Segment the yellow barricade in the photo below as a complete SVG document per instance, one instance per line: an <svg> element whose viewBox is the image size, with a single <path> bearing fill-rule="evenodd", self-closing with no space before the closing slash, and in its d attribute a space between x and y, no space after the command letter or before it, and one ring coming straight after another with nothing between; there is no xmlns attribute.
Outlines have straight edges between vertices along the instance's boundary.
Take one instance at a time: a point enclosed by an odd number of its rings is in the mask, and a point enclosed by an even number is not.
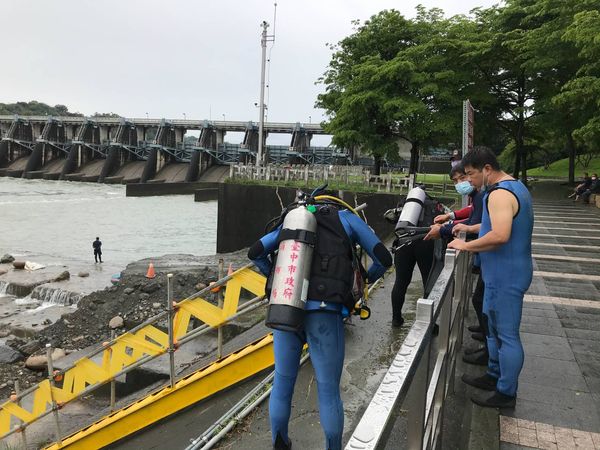
<svg viewBox="0 0 600 450"><path fill-rule="evenodd" d="M102 351L102 363L98 364L85 357L77 361L74 366L62 373L62 382L58 380L54 388L48 380L39 383L34 391L28 395L33 395L32 409L28 410L11 399L0 406L0 435L2 439L19 425L18 420L28 425L52 410L52 399L60 406L76 398L85 390L89 390L90 386L97 387L112 380L121 371L147 356L160 356L168 351L168 334L149 324L133 333L128 332L118 337ZM200 297L191 298L178 303L175 308L173 323L175 341L187 335L191 319L195 318L213 327L225 324L238 310L241 289L245 289L256 296L264 296L265 278L250 268L246 267L233 273L226 285L223 307L219 308Z"/></svg>

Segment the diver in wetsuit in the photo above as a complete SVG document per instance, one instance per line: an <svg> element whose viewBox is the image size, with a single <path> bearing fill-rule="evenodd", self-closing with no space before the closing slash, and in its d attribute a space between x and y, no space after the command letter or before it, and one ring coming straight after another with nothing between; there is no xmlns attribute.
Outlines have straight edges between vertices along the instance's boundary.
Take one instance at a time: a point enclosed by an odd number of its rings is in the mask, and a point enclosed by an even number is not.
<svg viewBox="0 0 600 450"><path fill-rule="evenodd" d="M275 375L269 408L273 449L291 449L291 442L288 435L288 426L291 410L291 403L303 346L308 343L317 381L319 404L320 422L325 434L325 449L338 450L342 448L344 417L343 406L340 394L340 384L345 352L343 319L350 314L354 301L351 294L353 270L352 263L353 248L357 243L367 252L373 262L368 271L367 280L372 283L382 276L392 263L391 255L374 233L362 219L348 210L329 205L316 205L314 213L317 222L316 243L313 253L303 328L301 332L274 330ZM248 256L264 275L270 275L273 268L272 255L279 245L280 225L250 246Z"/></svg>
<svg viewBox="0 0 600 450"><path fill-rule="evenodd" d="M488 370L485 375L478 377L463 375L463 381L480 389L493 391L493 394L477 395L471 398L478 405L488 407L515 407L519 375L523 365L524 355L519 332L524 296L532 281L533 271L531 245L534 215L531 196L524 185L501 170L495 155L489 149L474 149L463 158L465 170L472 184L485 192L483 203L483 215L478 239L468 242L455 239L447 247L479 253L481 262L481 272L485 286L483 313L488 326L487 342L489 354Z"/></svg>
<svg viewBox="0 0 600 450"><path fill-rule="evenodd" d="M99 237L96 237L96 240L92 243L95 261L95 263L99 263L98 262L102 263L102 253L101 246L102 248L102 243L99 239Z"/></svg>

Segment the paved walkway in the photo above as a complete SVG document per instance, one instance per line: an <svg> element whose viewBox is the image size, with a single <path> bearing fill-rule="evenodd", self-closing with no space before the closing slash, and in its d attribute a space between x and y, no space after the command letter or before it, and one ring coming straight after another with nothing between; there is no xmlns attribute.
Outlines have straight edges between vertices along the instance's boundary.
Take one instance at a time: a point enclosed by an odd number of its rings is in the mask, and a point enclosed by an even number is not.
<svg viewBox="0 0 600 450"><path fill-rule="evenodd" d="M534 278L525 300L521 330L525 353L525 364L520 379L517 405L514 410L502 410L500 417L500 449L540 448L545 449L600 449L600 209L565 201L539 201L534 204L536 218L533 240L534 266Z"/></svg>

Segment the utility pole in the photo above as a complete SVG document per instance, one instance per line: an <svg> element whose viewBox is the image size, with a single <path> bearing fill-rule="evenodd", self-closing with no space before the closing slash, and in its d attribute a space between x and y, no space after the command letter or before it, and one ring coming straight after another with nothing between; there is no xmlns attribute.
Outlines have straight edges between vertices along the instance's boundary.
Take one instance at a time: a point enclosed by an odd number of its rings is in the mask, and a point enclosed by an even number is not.
<svg viewBox="0 0 600 450"><path fill-rule="evenodd" d="M259 137L257 158L256 162L257 166L262 166L264 163L264 145L265 141L264 132L265 104L264 100L265 92L265 80L266 58L266 48L268 42L274 42L275 36L266 34L269 24L264 20L261 25L263 29L261 36L262 57L261 58L261 79L260 98Z"/></svg>

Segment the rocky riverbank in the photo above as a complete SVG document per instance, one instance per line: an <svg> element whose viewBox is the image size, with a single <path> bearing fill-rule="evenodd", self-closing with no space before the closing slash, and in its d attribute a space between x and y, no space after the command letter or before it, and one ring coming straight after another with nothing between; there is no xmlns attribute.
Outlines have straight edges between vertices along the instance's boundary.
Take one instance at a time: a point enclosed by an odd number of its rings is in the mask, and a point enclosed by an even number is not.
<svg viewBox="0 0 600 450"><path fill-rule="evenodd" d="M138 325L166 309L167 301L167 273L173 273L173 291L175 300L181 300L200 290L218 277L218 260L223 257L226 269L231 263L235 269L247 263L244 251L229 254L203 257L187 255L168 255L157 258L141 260L128 265L122 273L119 284L95 291L82 297L77 304L77 309L71 308L57 320L29 336L18 337L11 334L10 327L0 324L0 337L3 342L0 346L0 398L7 398L14 388L13 380L18 379L23 389L43 379L45 375L45 345L50 344L61 351L52 359L97 345L109 339L112 330L119 334ZM145 277L149 262L154 264L156 276L153 280ZM216 298L206 298L216 302Z"/></svg>

